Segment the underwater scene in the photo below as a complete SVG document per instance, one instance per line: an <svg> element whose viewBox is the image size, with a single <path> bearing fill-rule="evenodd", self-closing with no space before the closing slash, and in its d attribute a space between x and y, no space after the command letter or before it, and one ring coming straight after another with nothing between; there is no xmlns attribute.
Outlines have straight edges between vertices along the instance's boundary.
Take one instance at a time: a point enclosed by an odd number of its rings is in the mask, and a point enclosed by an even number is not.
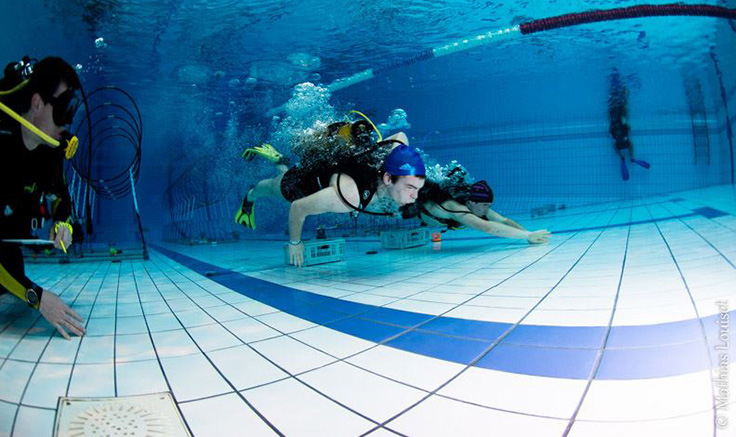
<svg viewBox="0 0 736 437"><path fill-rule="evenodd" d="M155 0L30 0L0 4L0 148L0 436L168 435L403 436L736 436L733 327L736 304L736 1L581 0L566 2L495 1Z"/></svg>

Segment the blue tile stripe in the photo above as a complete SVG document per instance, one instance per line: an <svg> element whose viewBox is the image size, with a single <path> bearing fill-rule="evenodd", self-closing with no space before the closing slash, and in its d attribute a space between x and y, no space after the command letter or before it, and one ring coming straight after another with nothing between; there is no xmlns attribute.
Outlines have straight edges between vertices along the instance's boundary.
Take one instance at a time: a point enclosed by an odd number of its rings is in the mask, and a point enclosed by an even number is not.
<svg viewBox="0 0 736 437"><path fill-rule="evenodd" d="M704 207L702 208L694 209L693 212L704 217L708 219L712 219L722 217L728 215L728 213L708 207Z"/></svg>
<svg viewBox="0 0 736 437"><path fill-rule="evenodd" d="M231 271L156 245L150 245L162 254L200 274L215 272L209 279L243 295L292 315L359 338L430 357L467 365L473 362L479 367L521 374L587 380L592 370L597 352L603 344L606 327L576 327L521 325L515 327L507 323L476 321L397 310L352 302L295 289ZM611 380L652 378L679 375L708 369L708 352L703 343L698 319L653 325L612 327L597 378ZM703 325L711 328L707 334L708 338L717 338L716 315L703 318ZM736 311L730 311L730 318L736 318ZM498 342L510 330L507 336Z"/></svg>

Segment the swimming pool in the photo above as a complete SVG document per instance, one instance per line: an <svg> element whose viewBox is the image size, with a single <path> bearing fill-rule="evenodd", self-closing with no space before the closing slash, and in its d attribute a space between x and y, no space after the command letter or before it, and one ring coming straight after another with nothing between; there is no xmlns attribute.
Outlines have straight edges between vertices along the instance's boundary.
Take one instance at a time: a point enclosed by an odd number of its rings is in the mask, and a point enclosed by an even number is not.
<svg viewBox="0 0 736 437"><path fill-rule="evenodd" d="M102 109L92 113L93 149L81 110L75 122L81 150L66 172L75 212L92 225L84 242L84 258L53 253L27 257L27 276L56 293L85 319L86 336L66 341L36 312L10 294L0 295L0 435L45 435L104 422L116 411L136 411L117 425L121 428L166 426L196 435L499 435L546 436L629 435L728 436L736 429L730 325L736 305L736 235L733 136L736 102L736 24L727 18L680 16L626 18L522 34L523 24L560 15L640 6L632 1L528 2L470 2L104 1L51 2L32 0L23 7L2 7L3 60L60 55L77 68L93 108L107 106L113 121L103 127ZM456 159L472 182L486 179L494 194L492 209L532 230L547 229L553 234L545 245L495 237L477 230L429 226L434 241L403 250L382 247L380 232L418 228L418 219L328 213L307 217L302 238L314 241L320 227L329 239L345 239L345 260L297 268L284 262L289 206L273 199L256 200L255 231L234 223L233 217L249 187L276 174L261 156L249 162L240 157L246 148L268 143L297 162L299 136L345 119L354 109L366 115L385 138L402 130L422 154L430 173ZM637 164L616 151L615 123L625 125ZM434 58L429 50L459 46L485 35L484 43ZM120 96L91 92L107 84L123 88L136 103ZM117 398L118 404L88 404L78 399ZM734 8L733 3L709 1L704 8ZM162 393L162 406L137 396ZM122 135L103 142L108 126Z"/></svg>

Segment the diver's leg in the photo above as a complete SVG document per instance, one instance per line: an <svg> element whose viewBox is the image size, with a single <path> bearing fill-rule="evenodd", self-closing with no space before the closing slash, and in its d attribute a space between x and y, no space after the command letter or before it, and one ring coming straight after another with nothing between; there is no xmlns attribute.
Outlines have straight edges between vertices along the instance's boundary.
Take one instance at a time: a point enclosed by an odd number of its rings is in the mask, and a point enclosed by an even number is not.
<svg viewBox="0 0 736 437"><path fill-rule="evenodd" d="M286 166L282 165L277 165L276 167L279 173L276 177L268 179L261 180L247 192L242 202L241 207L236 213L235 218L235 222L249 228L256 229L255 218L255 202L259 199L268 197L272 197L284 200L280 187L282 179L287 170Z"/></svg>
<svg viewBox="0 0 736 437"><path fill-rule="evenodd" d="M629 174L628 169L626 165L626 161L624 151L624 149L618 148L617 146L616 151L620 158L620 169L623 181L624 180L625 181L629 179Z"/></svg>
<svg viewBox="0 0 736 437"><path fill-rule="evenodd" d="M642 168L649 169L650 165L647 161L635 159L634 156L633 144L631 144L629 148L630 156L630 161L642 167Z"/></svg>
<svg viewBox="0 0 736 437"><path fill-rule="evenodd" d="M281 181L288 168L284 165L277 165L276 167L278 174L275 178L260 180L254 187L249 190L246 196L246 200L253 202L261 198L268 197L273 197L279 199L284 200L281 190Z"/></svg>
<svg viewBox="0 0 736 437"><path fill-rule="evenodd" d="M626 165L626 161L623 157L620 161L621 170L622 178L624 181L629 180L629 174L628 169Z"/></svg>
<svg viewBox="0 0 736 437"><path fill-rule="evenodd" d="M625 157L622 149L618 148L616 148L616 151L620 158L620 159L625 160Z"/></svg>

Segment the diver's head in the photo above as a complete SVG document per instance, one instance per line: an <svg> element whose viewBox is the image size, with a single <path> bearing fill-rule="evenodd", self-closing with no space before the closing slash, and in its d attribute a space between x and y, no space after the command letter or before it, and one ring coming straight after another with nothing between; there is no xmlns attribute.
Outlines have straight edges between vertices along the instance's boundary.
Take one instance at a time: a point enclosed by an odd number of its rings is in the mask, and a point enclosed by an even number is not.
<svg viewBox="0 0 736 437"><path fill-rule="evenodd" d="M55 91L46 97L42 97L40 93L36 93L32 96L30 108L23 116L39 129L53 138L59 140L66 135L66 127L71 124L76 109L71 103L74 91L65 82L61 82L57 87Z"/></svg>
<svg viewBox="0 0 736 437"><path fill-rule="evenodd" d="M482 180L475 183L471 186L466 205L471 212L475 215L481 217L485 216L494 201L494 195L492 190L485 180Z"/></svg>
<svg viewBox="0 0 736 437"><path fill-rule="evenodd" d="M57 57L49 57L29 66L25 63L11 63L5 69L5 76L0 83L0 88L5 91L18 85L27 79L27 83L17 91L7 96L4 100L9 106L42 131L55 139L60 139L66 127L72 123L75 112L79 105L79 100L76 96L76 92L81 86L77 73L66 61Z"/></svg>
<svg viewBox="0 0 736 437"><path fill-rule="evenodd" d="M425 167L420 155L414 148L401 144L393 149L385 159L381 171L383 184L387 187L387 194L400 206L413 203L417 200L419 190L424 186L426 175Z"/></svg>
<svg viewBox="0 0 736 437"><path fill-rule="evenodd" d="M416 202L419 190L421 189L425 182L426 178L424 175L420 176L409 175L405 176L399 176L388 173L383 173L382 182L387 188L387 193L394 201L397 205L402 206Z"/></svg>

